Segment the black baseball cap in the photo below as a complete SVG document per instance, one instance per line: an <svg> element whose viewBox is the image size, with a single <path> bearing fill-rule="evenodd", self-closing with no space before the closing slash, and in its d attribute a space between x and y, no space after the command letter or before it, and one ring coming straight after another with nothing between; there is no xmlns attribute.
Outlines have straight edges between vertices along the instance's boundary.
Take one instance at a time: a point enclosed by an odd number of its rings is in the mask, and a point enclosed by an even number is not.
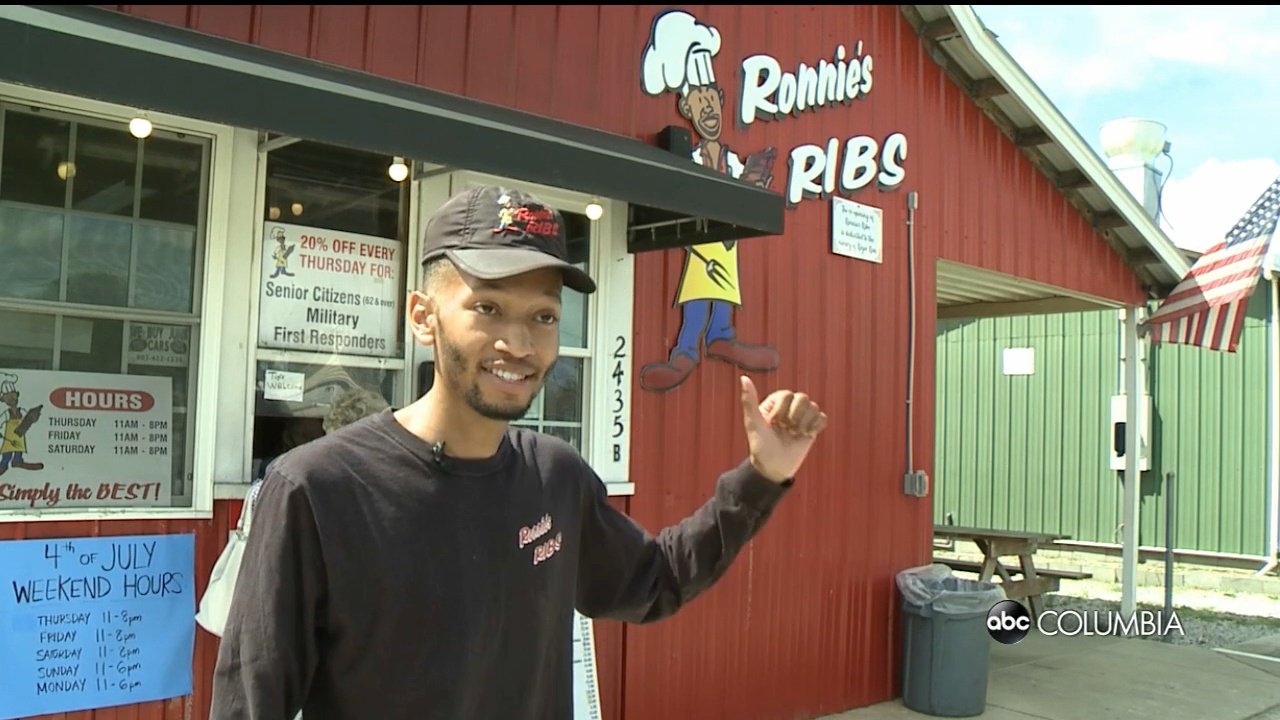
<svg viewBox="0 0 1280 720"><path fill-rule="evenodd" d="M482 279L500 279L543 268L560 268L566 286L585 294L593 293L597 287L590 275L569 262L563 217L557 210L543 203L531 194L499 186L488 185L477 187L453 196L442 205L426 223L422 241L422 263L443 256L447 257L462 271Z"/></svg>

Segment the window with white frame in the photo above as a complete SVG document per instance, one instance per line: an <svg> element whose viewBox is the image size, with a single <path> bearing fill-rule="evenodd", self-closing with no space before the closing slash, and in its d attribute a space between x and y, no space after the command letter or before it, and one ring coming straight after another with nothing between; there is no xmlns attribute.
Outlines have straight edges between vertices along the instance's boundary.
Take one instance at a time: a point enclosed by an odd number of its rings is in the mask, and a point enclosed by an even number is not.
<svg viewBox="0 0 1280 720"><path fill-rule="evenodd" d="M584 447L586 373L590 367L594 339L588 331L588 320L593 298L570 288L563 288L559 328L560 342L559 356L525 417L513 424L532 428L563 439L582 452ZM589 273L591 266L591 244L593 229L587 215L559 207L564 222L570 262Z"/></svg>
<svg viewBox="0 0 1280 720"><path fill-rule="evenodd" d="M272 461L284 452L388 406L399 405L403 397L405 341L404 306L408 263L409 215L407 183L390 177L392 157L310 141L289 139L264 154L261 163L262 181L261 234L256 261L258 278L256 344L254 372L251 478L261 478Z"/></svg>
<svg viewBox="0 0 1280 720"><path fill-rule="evenodd" d="M513 425L528 427L562 438L575 446L605 481L611 494L628 494L633 491L628 472L630 437L630 346L632 315L632 259L626 248L626 205L559 189L479 173L457 172L432 176L420 184L421 214L425 219L449 197L481 184L496 184L529 192L560 212L564 220L570 261L592 274L598 290L588 296L566 287L562 293L559 358L526 415ZM598 220L588 217L587 207L594 202L603 210ZM431 357L429 348L415 348L415 356L423 360ZM429 373L430 365L422 366L424 375Z"/></svg>
<svg viewBox="0 0 1280 720"><path fill-rule="evenodd" d="M189 508L193 506L193 431L212 140L202 134L159 129L132 135L127 119L57 109L0 95L0 311L0 511L38 512L78 508Z"/></svg>

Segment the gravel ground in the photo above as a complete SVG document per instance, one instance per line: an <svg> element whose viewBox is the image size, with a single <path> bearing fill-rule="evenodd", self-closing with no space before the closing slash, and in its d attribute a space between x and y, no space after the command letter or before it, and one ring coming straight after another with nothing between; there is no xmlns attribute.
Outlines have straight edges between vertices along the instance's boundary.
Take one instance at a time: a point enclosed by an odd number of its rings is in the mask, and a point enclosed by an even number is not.
<svg viewBox="0 0 1280 720"><path fill-rule="evenodd" d="M1175 644L1196 645L1214 648L1226 647L1280 633L1280 598L1258 595L1216 593L1205 591L1178 590L1173 596L1173 613L1182 632L1173 626L1167 640ZM1103 583L1072 582L1060 592L1046 596L1046 607L1054 610L1099 611L1097 631L1118 630L1117 623L1108 623L1106 613L1120 613L1120 593L1116 586ZM1163 612L1164 601L1162 588L1138 588L1137 609L1152 611L1160 615L1148 615L1163 629L1172 623L1172 616ZM1074 619L1067 621L1067 629L1075 629Z"/></svg>

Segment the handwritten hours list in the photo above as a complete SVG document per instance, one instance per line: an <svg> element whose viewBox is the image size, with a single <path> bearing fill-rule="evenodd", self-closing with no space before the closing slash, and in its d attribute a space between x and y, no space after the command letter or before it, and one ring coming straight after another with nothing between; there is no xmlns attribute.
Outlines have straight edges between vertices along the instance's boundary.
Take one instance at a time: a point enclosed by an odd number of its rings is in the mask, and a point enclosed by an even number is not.
<svg viewBox="0 0 1280 720"><path fill-rule="evenodd" d="M401 244L396 240L278 223L266 223L264 233L260 302L259 343L260 347L374 356L396 355L395 341L400 318L398 311L403 263Z"/></svg>
<svg viewBox="0 0 1280 720"><path fill-rule="evenodd" d="M189 694L192 683L190 662L194 639L193 612L194 535L184 534L0 542L0 578L0 647L5 648L5 672L0 674L0 718L15 718L151 701Z"/></svg>

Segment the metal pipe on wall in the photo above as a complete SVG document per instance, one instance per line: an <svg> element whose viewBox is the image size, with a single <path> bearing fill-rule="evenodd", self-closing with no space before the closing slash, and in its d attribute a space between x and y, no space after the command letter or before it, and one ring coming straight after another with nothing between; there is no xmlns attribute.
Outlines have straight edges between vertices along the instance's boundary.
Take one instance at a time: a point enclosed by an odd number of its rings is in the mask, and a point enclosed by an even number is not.
<svg viewBox="0 0 1280 720"><path fill-rule="evenodd" d="M918 193L912 190L907 197L907 214L908 308L907 368L905 446L905 463L903 479L903 491L906 495L924 497L929 494L928 479L924 471L918 471L914 463L914 400L917 309L915 253L915 217L918 206Z"/></svg>
<svg viewBox="0 0 1280 720"><path fill-rule="evenodd" d="M906 431L906 460L904 472L909 475L914 472L913 443L913 399L915 367L916 322L914 239L914 217L918 202L916 192L909 192L907 200L907 240L908 262L908 301L909 323L907 356Z"/></svg>
<svg viewBox="0 0 1280 720"><path fill-rule="evenodd" d="M1166 499L1165 542L1165 600L1164 607L1166 614L1172 613L1173 603L1174 545L1175 506L1174 487L1175 473L1170 471L1166 473L1164 490Z"/></svg>
<svg viewBox="0 0 1280 720"><path fill-rule="evenodd" d="M1269 281L1270 301L1267 320L1268 340L1268 370L1267 393L1268 400L1267 423L1269 436L1267 444L1268 502L1267 564L1256 573L1263 576L1275 569L1280 562L1280 456L1280 385L1280 296L1280 286L1276 277L1268 269L1265 276Z"/></svg>
<svg viewBox="0 0 1280 720"><path fill-rule="evenodd" d="M1125 454L1123 492L1123 546L1121 576L1122 593L1121 602L1121 613L1126 617L1131 616L1136 607L1136 575L1140 522L1140 494L1141 474L1140 463L1142 452L1140 445L1140 427L1142 407L1138 353L1139 337L1139 306L1130 306L1125 309L1124 336L1124 382L1123 393L1126 399L1125 432Z"/></svg>

